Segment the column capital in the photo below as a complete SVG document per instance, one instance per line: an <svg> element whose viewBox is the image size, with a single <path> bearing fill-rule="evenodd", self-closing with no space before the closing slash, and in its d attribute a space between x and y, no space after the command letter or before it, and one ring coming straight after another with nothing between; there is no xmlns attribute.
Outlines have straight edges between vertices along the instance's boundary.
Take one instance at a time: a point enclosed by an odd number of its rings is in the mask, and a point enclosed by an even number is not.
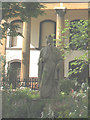
<svg viewBox="0 0 90 120"><path fill-rule="evenodd" d="M55 11L56 9L56 13L60 15L60 17L64 17L64 16L66 13L66 8L62 9L63 8L56 8Z"/></svg>

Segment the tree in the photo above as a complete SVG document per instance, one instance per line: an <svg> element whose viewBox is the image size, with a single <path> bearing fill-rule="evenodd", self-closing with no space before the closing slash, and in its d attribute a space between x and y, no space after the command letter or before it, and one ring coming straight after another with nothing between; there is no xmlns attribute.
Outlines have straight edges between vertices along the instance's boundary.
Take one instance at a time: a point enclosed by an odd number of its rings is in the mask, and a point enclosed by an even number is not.
<svg viewBox="0 0 90 120"><path fill-rule="evenodd" d="M22 37L22 33L18 32L17 33L17 29L20 27L17 25L12 24L14 23L9 23L8 19L17 17L21 17L19 18L24 22L26 21L27 22L30 17L38 17L36 16L41 15L45 12L44 11L40 9L45 7L44 6L37 2L38 3L34 2L36 3L32 2L5 2L3 3L2 4L2 19L6 21L7 22L5 22L1 25L3 26L2 31L2 38L6 37L4 36L6 35L15 37L16 36L21 35ZM8 30L7 34L5 34L5 30L6 31Z"/></svg>
<svg viewBox="0 0 90 120"><path fill-rule="evenodd" d="M6 20L5 21L2 25L3 26L2 29L2 38L5 38L5 40L7 35L10 36L14 37L20 35L24 38L23 40L25 44L23 44L22 53L22 63L21 68L22 68L21 72L22 78L20 79L25 80L23 79L28 80L29 80L29 65L30 53L30 49L29 51L30 47L30 18L33 17L38 17L36 16L41 15L45 12L44 11L40 9L45 7L38 2L37 3L35 2L6 2L5 4L5 1L2 5L2 19ZM21 17L19 18L23 21L24 25L24 29L22 30L24 30L23 34L19 32L17 32L17 31L19 27L18 25L14 25L13 23L9 23L9 21L8 20L12 18L16 18L14 17ZM1 42L2 44L2 41Z"/></svg>

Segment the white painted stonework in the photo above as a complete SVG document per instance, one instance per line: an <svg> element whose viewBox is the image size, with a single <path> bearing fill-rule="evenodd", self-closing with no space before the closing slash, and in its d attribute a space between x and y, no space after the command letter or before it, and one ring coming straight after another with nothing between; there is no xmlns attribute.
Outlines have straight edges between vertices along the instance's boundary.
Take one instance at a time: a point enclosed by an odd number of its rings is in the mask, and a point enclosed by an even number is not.
<svg viewBox="0 0 90 120"><path fill-rule="evenodd" d="M40 51L38 50L31 50L30 53L30 77L38 77L38 62ZM20 50L6 50L6 69L7 71L8 62L9 62L16 59L17 60L21 60L22 56L22 51Z"/></svg>

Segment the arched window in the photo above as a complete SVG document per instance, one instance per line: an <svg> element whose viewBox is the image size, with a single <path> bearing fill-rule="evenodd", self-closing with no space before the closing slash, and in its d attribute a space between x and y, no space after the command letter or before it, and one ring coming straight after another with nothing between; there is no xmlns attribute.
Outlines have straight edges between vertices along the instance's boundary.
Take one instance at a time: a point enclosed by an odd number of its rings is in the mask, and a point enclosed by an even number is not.
<svg viewBox="0 0 90 120"><path fill-rule="evenodd" d="M56 34L56 22L51 20L45 20L41 22L40 25L40 35L39 44L39 48L41 48L45 46L46 46L46 36L48 36L52 34Z"/></svg>
<svg viewBox="0 0 90 120"><path fill-rule="evenodd" d="M10 37L9 43L9 47L21 46L19 45L22 44L22 37L18 35L19 36L14 37ZM16 20L11 22L15 25L19 25L20 29L19 27L17 31L18 32L22 33L23 31L23 22L20 20Z"/></svg>
<svg viewBox="0 0 90 120"><path fill-rule="evenodd" d="M77 19L77 20L70 21L70 29L71 27L70 32L70 40L69 38L70 47L72 50L83 49L87 49L88 41L87 39L88 37L87 29L88 27L84 20Z"/></svg>
<svg viewBox="0 0 90 120"><path fill-rule="evenodd" d="M19 80L20 80L20 76L21 66L21 62L18 62L14 61L16 62L12 61L9 63L9 84L13 83L12 84L13 88L16 88L16 85Z"/></svg>

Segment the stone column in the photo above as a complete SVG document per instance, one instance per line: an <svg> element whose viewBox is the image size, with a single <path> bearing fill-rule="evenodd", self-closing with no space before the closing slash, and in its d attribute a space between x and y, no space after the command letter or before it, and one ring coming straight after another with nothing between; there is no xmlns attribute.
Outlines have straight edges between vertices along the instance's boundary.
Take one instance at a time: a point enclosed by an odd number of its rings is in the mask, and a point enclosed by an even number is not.
<svg viewBox="0 0 90 120"><path fill-rule="evenodd" d="M57 40L60 38L62 30L64 29L64 17L66 12L66 8L64 7L60 7L55 9L57 14L56 28L56 39ZM62 67L62 72L60 72L60 73L63 79L64 77L64 59L61 66L59 67L61 67L60 70ZM58 47L58 42L56 41L56 46ZM64 41L62 41L62 46L64 43ZM63 54L63 53L62 52L62 54Z"/></svg>
<svg viewBox="0 0 90 120"><path fill-rule="evenodd" d="M56 11L57 15L56 28L56 39L58 39L61 34L62 29L63 31L64 25L64 18L66 11L66 9L64 8L59 8L61 9L57 8Z"/></svg>
<svg viewBox="0 0 90 120"><path fill-rule="evenodd" d="M31 26L31 19L29 19L28 22L23 22L23 34L24 38L23 39L22 52L21 68L21 81L25 81L27 83L26 86L28 85L29 75L30 61L30 38L31 28L30 30Z"/></svg>

